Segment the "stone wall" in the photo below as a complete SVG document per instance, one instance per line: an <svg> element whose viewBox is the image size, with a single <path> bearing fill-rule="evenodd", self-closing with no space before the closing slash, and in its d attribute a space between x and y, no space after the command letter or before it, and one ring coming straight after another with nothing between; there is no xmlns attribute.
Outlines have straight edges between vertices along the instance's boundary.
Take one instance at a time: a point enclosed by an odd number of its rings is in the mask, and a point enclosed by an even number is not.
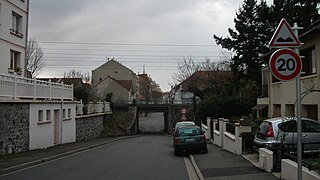
<svg viewBox="0 0 320 180"><path fill-rule="evenodd" d="M76 119L76 141L83 141L92 139L100 137L103 130L104 130L103 123L105 117L103 116L109 116L105 114L95 114L93 115L77 116Z"/></svg>
<svg viewBox="0 0 320 180"><path fill-rule="evenodd" d="M29 103L0 103L0 155L7 154L16 153L26 151L29 149Z"/></svg>

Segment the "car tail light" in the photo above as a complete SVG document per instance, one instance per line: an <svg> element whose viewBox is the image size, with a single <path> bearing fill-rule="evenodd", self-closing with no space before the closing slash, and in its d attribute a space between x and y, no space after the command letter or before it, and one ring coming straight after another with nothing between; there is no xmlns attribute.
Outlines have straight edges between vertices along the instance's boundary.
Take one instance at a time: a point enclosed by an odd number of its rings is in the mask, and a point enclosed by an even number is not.
<svg viewBox="0 0 320 180"><path fill-rule="evenodd" d="M268 129L267 130L266 137L274 137L273 128L271 123L270 122Z"/></svg>
<svg viewBox="0 0 320 180"><path fill-rule="evenodd" d="M175 138L174 139L174 144L176 144L180 143L179 139Z"/></svg>
<svg viewBox="0 0 320 180"><path fill-rule="evenodd" d="M203 133L201 136L201 141L206 141L206 137Z"/></svg>

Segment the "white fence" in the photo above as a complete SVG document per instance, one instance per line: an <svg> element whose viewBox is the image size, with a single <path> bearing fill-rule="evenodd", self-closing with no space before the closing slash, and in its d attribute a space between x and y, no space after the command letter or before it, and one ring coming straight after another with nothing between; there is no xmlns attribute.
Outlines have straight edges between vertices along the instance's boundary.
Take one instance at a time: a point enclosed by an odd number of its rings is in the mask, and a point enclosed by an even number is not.
<svg viewBox="0 0 320 180"><path fill-rule="evenodd" d="M213 138L212 139L213 143L221 147L222 148L231 152L239 155L242 154L242 137L240 137L240 134L244 132L250 132L251 130L251 126L241 126L240 123L235 123L234 130L234 134L227 131L227 124L229 120L221 118L219 118L219 120L215 119L214 118L212 122L210 118L208 118L207 121L207 125L208 125L204 130L208 136L211 132L212 130L213 134ZM210 123L213 123L213 126L211 126ZM209 128L213 127L213 129Z"/></svg>
<svg viewBox="0 0 320 180"><path fill-rule="evenodd" d="M110 103L108 102L90 102L86 105L84 105L82 101L79 101L76 106L76 115L90 114L99 113L106 113L111 112ZM87 113L84 113L83 110L85 106L87 110Z"/></svg>
<svg viewBox="0 0 320 180"><path fill-rule="evenodd" d="M3 97L17 99L32 99L36 100L37 99L60 100L73 100L73 85L69 85L57 83L54 83L50 81L43 81L12 75L0 74L0 97Z"/></svg>

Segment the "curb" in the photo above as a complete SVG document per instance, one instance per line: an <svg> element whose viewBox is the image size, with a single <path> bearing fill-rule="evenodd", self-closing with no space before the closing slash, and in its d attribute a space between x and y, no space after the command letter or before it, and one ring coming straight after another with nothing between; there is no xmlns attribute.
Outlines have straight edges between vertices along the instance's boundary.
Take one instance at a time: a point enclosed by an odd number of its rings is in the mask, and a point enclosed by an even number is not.
<svg viewBox="0 0 320 180"><path fill-rule="evenodd" d="M200 180L205 180L205 179L200 170L196 163L194 158L193 155L190 154L189 156L189 160L190 159L193 166L196 172L198 177L199 177Z"/></svg>
<svg viewBox="0 0 320 180"><path fill-rule="evenodd" d="M5 174L16 171L22 169L39 164L41 164L47 162L64 157L70 155L80 152L88 150L105 145L119 140L126 139L134 138L142 136L140 133L139 135L127 136L125 136L117 138L101 143L96 144L86 147L58 154L44 158L28 162L17 165L2 169L0 169L0 177Z"/></svg>

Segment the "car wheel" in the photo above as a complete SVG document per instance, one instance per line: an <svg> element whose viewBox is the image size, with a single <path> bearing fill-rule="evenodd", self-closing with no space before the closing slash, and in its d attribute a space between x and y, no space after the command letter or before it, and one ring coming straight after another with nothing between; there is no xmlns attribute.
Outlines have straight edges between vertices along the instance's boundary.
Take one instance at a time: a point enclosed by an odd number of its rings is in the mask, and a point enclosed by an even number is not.
<svg viewBox="0 0 320 180"><path fill-rule="evenodd" d="M178 150L178 149L175 148L174 151L175 156L179 156L180 154Z"/></svg>
<svg viewBox="0 0 320 180"><path fill-rule="evenodd" d="M203 149L203 153L206 154L207 154L208 150L207 151L207 147L206 145Z"/></svg>

